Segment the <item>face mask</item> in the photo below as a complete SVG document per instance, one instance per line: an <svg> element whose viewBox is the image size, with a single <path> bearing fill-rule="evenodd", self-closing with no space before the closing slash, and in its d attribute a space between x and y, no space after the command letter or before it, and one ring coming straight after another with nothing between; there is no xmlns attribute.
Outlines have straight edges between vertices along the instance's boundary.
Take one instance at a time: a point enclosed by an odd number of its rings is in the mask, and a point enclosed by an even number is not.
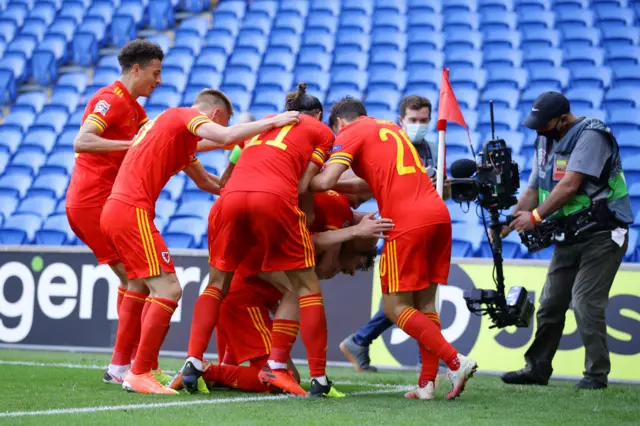
<svg viewBox="0 0 640 426"><path fill-rule="evenodd" d="M559 141L563 136L564 134L565 133L557 129L558 124L560 124L560 121L558 121L555 126L551 129L546 131L539 131L536 133L540 136L544 136L547 140Z"/></svg>
<svg viewBox="0 0 640 426"><path fill-rule="evenodd" d="M424 138L428 129L428 124L414 123L405 123L405 127L407 135L412 143L417 143L421 142Z"/></svg>

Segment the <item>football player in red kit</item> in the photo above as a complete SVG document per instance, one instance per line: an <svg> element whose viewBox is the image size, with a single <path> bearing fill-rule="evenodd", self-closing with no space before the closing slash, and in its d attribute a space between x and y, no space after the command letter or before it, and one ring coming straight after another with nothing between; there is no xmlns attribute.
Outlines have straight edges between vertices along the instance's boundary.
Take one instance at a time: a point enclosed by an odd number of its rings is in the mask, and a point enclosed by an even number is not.
<svg viewBox="0 0 640 426"><path fill-rule="evenodd" d="M131 369L126 373L122 385L127 390L143 393L171 394L176 392L161 385L151 372L169 327L171 317L181 296L181 289L169 251L153 222L155 215L155 204L162 189L173 174L183 171L203 190L214 193L219 193L218 177L208 173L195 157L199 139L217 140L221 146L247 138L269 129L297 122L299 114L291 112L251 123L225 127L233 111L230 101L222 92L208 88L199 94L191 108L170 108L148 123L137 136L127 154L101 216L101 228L123 262L128 278L134 283L142 283L149 288L154 296L141 324L139 348ZM141 322L132 321L120 327L119 333L132 333ZM133 289L140 295L145 288L141 287Z"/></svg>
<svg viewBox="0 0 640 426"><path fill-rule="evenodd" d="M400 328L419 342L422 359L422 371L417 388L405 396L418 399L433 399L438 359L442 359L447 364L453 385L447 397L453 400L463 391L465 384L477 368L476 362L457 352L442 335L435 307L436 284L446 284L449 272L452 240L451 221L447 207L437 193L413 146L404 131L394 123L367 117L364 105L358 100L347 98L334 104L329 123L338 135L326 168L311 181L312 191L325 191L334 187L338 190L354 190L338 183L339 178L349 167L366 182L378 204L383 217L392 219L395 226L385 243L380 262L380 277L382 288L384 313Z"/></svg>
<svg viewBox="0 0 640 426"><path fill-rule="evenodd" d="M147 115L136 99L141 96L148 97L161 82L161 63L164 55L159 45L143 40L135 40L126 44L119 52L118 60L122 69L122 76L111 85L99 89L88 102L84 113L82 126L74 142L76 159L66 197L66 213L72 230L93 252L100 264L108 264L120 280L117 302L118 317L136 317L139 322L146 294L126 296L128 280L121 260L100 229L100 219L103 208L109 195L121 164L139 128L147 122ZM105 383L120 385L132 358L131 351L123 350L121 342L116 341L112 358L103 378ZM171 378L158 372L159 379ZM132 334L131 338L134 342L140 337Z"/></svg>

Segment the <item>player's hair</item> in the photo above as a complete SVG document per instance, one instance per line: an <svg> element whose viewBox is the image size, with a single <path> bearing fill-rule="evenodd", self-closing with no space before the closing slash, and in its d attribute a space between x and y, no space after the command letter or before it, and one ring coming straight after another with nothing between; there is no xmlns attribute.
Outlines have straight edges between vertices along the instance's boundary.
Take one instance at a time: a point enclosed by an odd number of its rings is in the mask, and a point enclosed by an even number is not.
<svg viewBox="0 0 640 426"><path fill-rule="evenodd" d="M362 271L366 271L372 269L375 263L375 259L377 255L377 251L378 250L374 249L369 251L361 253L361 255L365 257L366 259L365 263L356 267L356 269Z"/></svg>
<svg viewBox="0 0 640 426"><path fill-rule="evenodd" d="M322 120L322 116L323 108L321 103L317 97L306 93L307 85L302 82L297 85L297 90L294 92L289 92L286 96L285 111L298 111L303 114L312 115L320 114L320 120Z"/></svg>
<svg viewBox="0 0 640 426"><path fill-rule="evenodd" d="M432 108L431 102L427 98L415 95L409 95L402 100L400 104L400 117L404 118L407 110L418 110L428 106L429 109L429 114L431 114Z"/></svg>
<svg viewBox="0 0 640 426"><path fill-rule="evenodd" d="M346 119L352 121L362 116L366 116L367 112L365 106L361 101L350 96L346 96L346 97L337 102L332 106L331 113L329 120L329 125L332 129L337 123L338 118Z"/></svg>
<svg viewBox="0 0 640 426"><path fill-rule="evenodd" d="M226 108L229 114L229 118L233 116L234 112L233 106L230 100L225 93L219 90L210 88L202 90L195 98L194 105L198 104L210 108L217 106L222 106Z"/></svg>
<svg viewBox="0 0 640 426"><path fill-rule="evenodd" d="M156 59L162 62L164 55L162 48L158 44L141 39L137 39L127 43L120 51L118 55L118 61L122 69L123 74L129 72L135 64L139 64L141 68L146 67L152 60Z"/></svg>

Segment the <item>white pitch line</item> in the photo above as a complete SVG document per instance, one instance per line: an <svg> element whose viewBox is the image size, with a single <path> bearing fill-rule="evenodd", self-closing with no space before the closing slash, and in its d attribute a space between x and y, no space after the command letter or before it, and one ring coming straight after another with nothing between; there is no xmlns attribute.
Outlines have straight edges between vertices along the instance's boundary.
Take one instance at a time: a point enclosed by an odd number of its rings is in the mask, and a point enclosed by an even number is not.
<svg viewBox="0 0 640 426"><path fill-rule="evenodd" d="M0 413L0 418L11 417L43 416L54 415L80 414L113 411L177 407L203 405L257 402L272 400L297 399L284 395L266 395L264 396L227 398L203 400L179 401L160 403L139 404L89 407L79 408L57 409L34 411L20 411ZM383 394L401 392L411 388L404 386L397 386L392 389L388 389L371 391L365 391L346 393L347 395L352 396Z"/></svg>
<svg viewBox="0 0 640 426"><path fill-rule="evenodd" d="M12 361L0 360L0 365L14 365L19 366L42 367L80 369L103 370L107 367L103 365L91 364L56 363L47 363L27 361ZM369 383L365 381L342 381L338 380L333 382L335 385L359 385L383 389L394 389L398 387L398 385L383 383ZM169 370L163 370L169 374L175 374L175 371Z"/></svg>

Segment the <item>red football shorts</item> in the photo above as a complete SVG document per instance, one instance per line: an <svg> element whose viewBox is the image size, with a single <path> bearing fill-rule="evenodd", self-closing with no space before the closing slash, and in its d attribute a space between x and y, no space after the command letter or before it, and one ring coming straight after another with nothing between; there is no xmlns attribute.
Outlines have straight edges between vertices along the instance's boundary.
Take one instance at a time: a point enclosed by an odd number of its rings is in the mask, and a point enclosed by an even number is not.
<svg viewBox="0 0 640 426"><path fill-rule="evenodd" d="M78 208L71 208L67 207L66 211L69 223L72 230L77 236L82 241L90 248L96 257L99 264L105 264L114 265L120 263L120 258L102 231L100 225L100 220L103 207Z"/></svg>
<svg viewBox="0 0 640 426"><path fill-rule="evenodd" d="M315 253L312 241L307 228L305 215L296 205L275 194L260 192L233 192L223 194L214 204L209 219L209 260L211 265L224 272L231 272L236 270L250 249L255 246L259 246L265 251L261 270L265 272L286 271L308 268L315 265Z"/></svg>
<svg viewBox="0 0 640 426"><path fill-rule="evenodd" d="M451 259L452 239L452 227L450 222L424 226L401 234L391 240L386 240L384 246L380 260L380 280L383 294L402 292L418 291L427 288L431 283L447 284L448 280Z"/></svg>
<svg viewBox="0 0 640 426"><path fill-rule="evenodd" d="M269 314L269 307L266 299L252 290L251 286L238 281L232 284L232 289L225 298L221 306L219 321L216 328L216 333L220 333L220 339L226 343L226 351L230 352L238 364L270 354L271 348L271 335L272 321ZM234 280L244 280L244 278L238 278L234 276Z"/></svg>
<svg viewBox="0 0 640 426"><path fill-rule="evenodd" d="M110 199L105 204L100 222L102 230L122 260L129 279L154 277L160 275L161 270L167 273L175 273L175 268L168 249L147 211L117 200Z"/></svg>

